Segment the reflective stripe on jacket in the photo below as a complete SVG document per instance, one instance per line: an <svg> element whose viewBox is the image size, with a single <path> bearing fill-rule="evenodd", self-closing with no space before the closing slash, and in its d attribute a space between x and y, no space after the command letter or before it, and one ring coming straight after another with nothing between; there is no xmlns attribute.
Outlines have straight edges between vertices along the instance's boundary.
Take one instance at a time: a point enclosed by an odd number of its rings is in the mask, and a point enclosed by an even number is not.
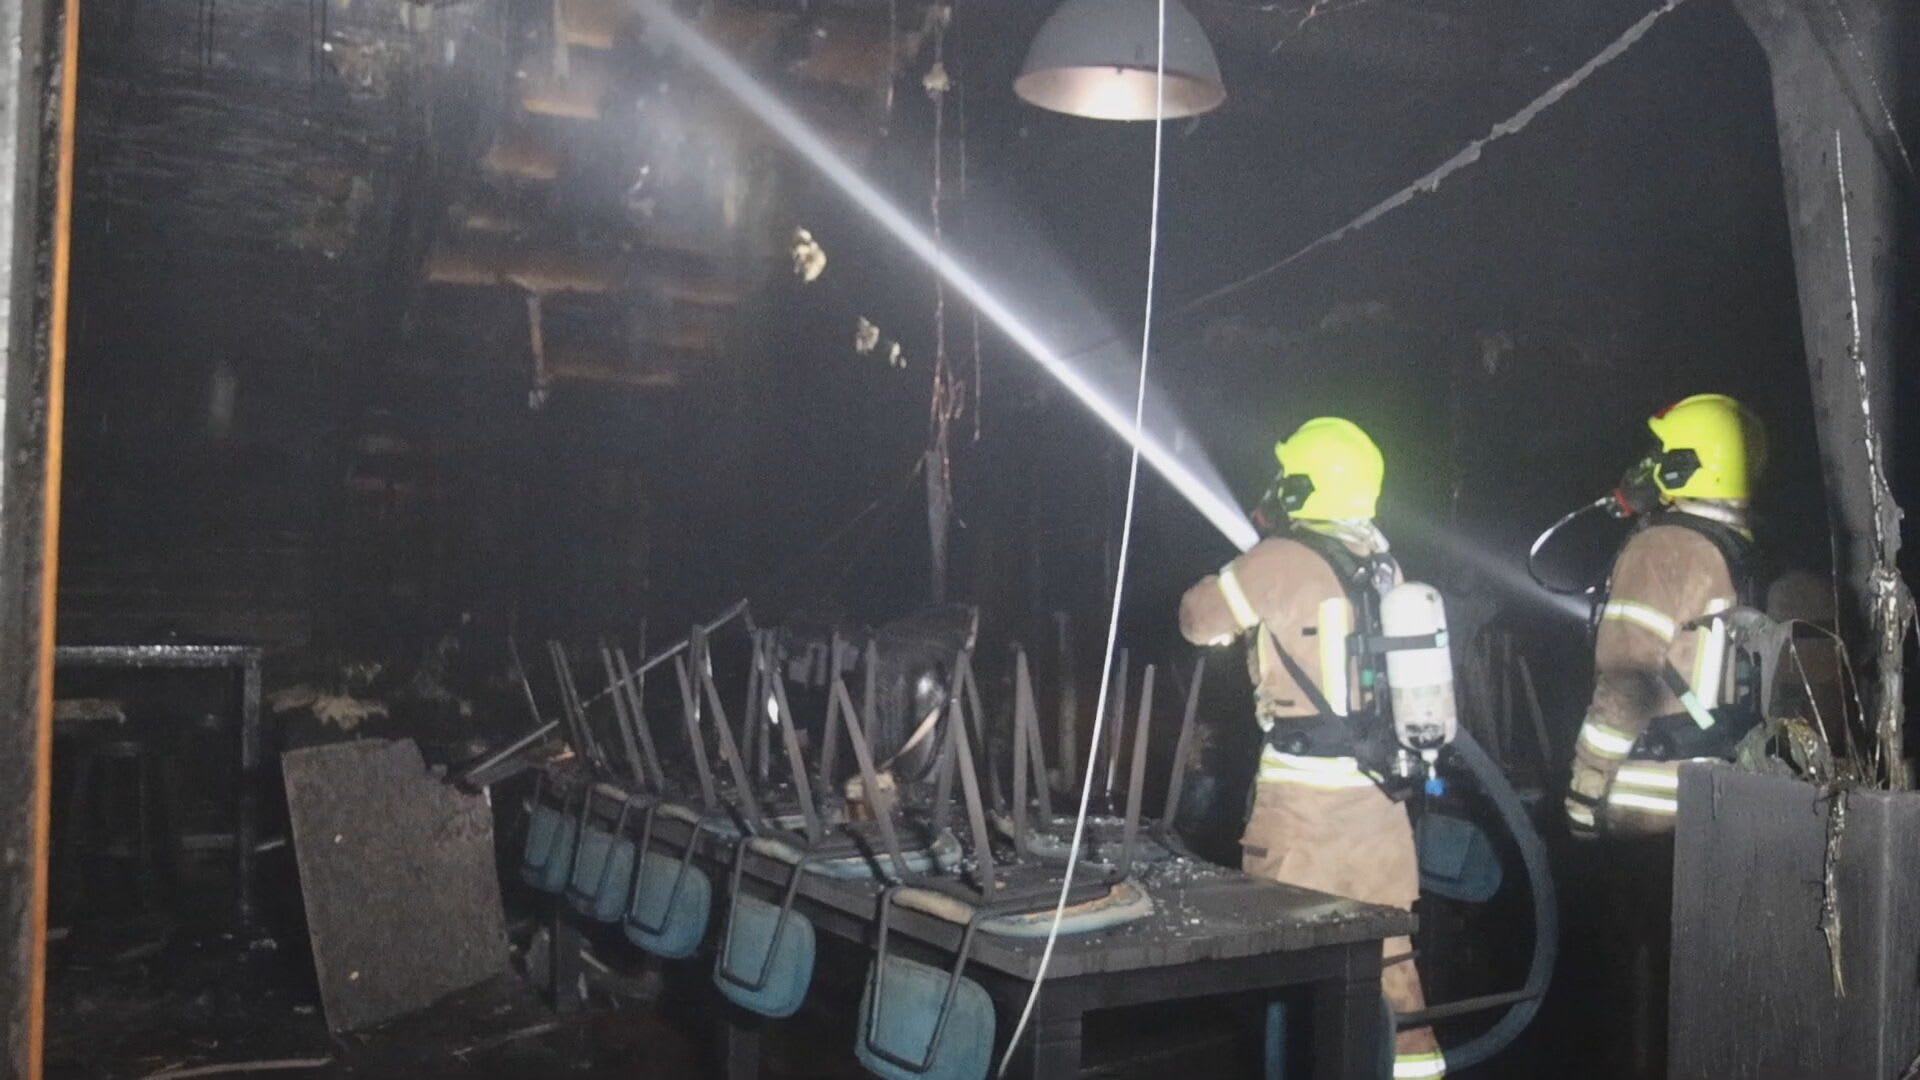
<svg viewBox="0 0 1920 1080"><path fill-rule="evenodd" d="M1677 810L1678 762L1649 761L1643 740L1653 719L1687 713L1698 723L1712 721L1711 710L1732 700L1735 674L1725 621L1709 617L1736 606L1736 587L1725 556L1712 540L1683 525L1653 525L1634 534L1618 555L1595 637L1595 689L1575 747L1572 789L1598 801L1597 810L1611 824L1633 831L1670 830ZM1577 827L1593 828L1596 809L1569 799L1566 812ZM1669 683L1668 665L1685 685L1685 701Z"/></svg>
<svg viewBox="0 0 1920 1080"><path fill-rule="evenodd" d="M1183 635L1195 645L1224 645L1259 628L1249 647L1250 676L1255 685L1256 713L1264 728L1276 719L1315 716L1318 712L1309 694L1303 692L1273 651L1276 639L1314 683L1336 715L1347 715L1369 700L1361 692L1358 667L1348 648L1348 637L1357 629L1353 606L1343 585L1326 558L1307 544L1285 536L1267 539L1189 589L1181 601L1180 622Z"/></svg>
<svg viewBox="0 0 1920 1080"><path fill-rule="evenodd" d="M1446 1076L1446 1065L1443 1053L1438 1050L1425 1052L1396 1054L1392 1075L1395 1080L1430 1080Z"/></svg>
<svg viewBox="0 0 1920 1080"><path fill-rule="evenodd" d="M1220 645L1260 628L1249 649L1250 674L1255 684L1257 711L1263 719L1315 716L1317 710L1274 655L1271 633L1339 711L1357 696L1357 674L1348 659L1345 638L1354 621L1346 592L1325 558L1304 543L1282 536L1266 539L1187 591L1180 605L1180 626L1187 640L1198 645Z"/></svg>
<svg viewBox="0 0 1920 1080"><path fill-rule="evenodd" d="M1713 542L1688 527L1657 524L1633 534L1618 556L1595 640L1595 689L1576 751L1594 766L1609 769L1626 757L1654 717L1681 714L1686 708L1663 679L1666 664L1682 675L1702 708L1710 710L1730 700L1734 675L1725 621L1707 618L1735 606L1735 588L1727 562Z"/></svg>

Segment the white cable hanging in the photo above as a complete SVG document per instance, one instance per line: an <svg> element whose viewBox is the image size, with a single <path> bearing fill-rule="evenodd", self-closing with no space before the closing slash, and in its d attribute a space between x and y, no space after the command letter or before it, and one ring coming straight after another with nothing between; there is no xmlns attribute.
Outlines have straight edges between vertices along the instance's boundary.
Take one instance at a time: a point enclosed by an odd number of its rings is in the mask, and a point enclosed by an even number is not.
<svg viewBox="0 0 1920 1080"><path fill-rule="evenodd" d="M1159 228L1165 106L1166 0L1157 0L1155 107L1153 126L1153 158L1146 281L1141 348L1124 515L1100 683L1080 796L1061 890L1032 985L996 1075L1005 1078L1034 1011L1048 971L1071 892L1082 847L1110 686L1130 551L1141 454L1140 447L1152 336Z"/></svg>

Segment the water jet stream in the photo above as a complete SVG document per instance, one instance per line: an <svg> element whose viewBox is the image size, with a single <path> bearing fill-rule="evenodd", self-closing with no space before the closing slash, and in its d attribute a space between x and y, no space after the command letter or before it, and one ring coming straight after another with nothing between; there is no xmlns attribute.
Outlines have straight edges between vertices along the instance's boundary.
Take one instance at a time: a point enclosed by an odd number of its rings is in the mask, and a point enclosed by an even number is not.
<svg viewBox="0 0 1920 1080"><path fill-rule="evenodd" d="M1020 312L947 251L842 158L807 123L728 54L660 0L635 0L635 7L649 29L707 75L959 293L983 316L1118 436L1136 445L1145 460L1239 551L1249 548L1259 540L1257 531L1211 467L1170 420L1164 409L1153 410L1136 439L1129 393L1118 393L1100 384L1092 370L1068 359L1035 328L1034 319Z"/></svg>
<svg viewBox="0 0 1920 1080"><path fill-rule="evenodd" d="M1239 551L1257 544L1260 535L1194 438L1160 396L1151 396L1144 421L1137 434L1132 413L1132 381L1138 370L1116 337L1103 350L1066 357L1041 331L1036 313L1019 311L970 267L941 246L831 148L809 124L728 54L660 0L633 0L650 32L702 71L968 301L975 309L1122 440L1137 446L1142 458ZM1517 567L1431 521L1396 514L1402 524L1517 599L1571 619L1586 619L1585 604L1538 589ZM1022 295L1035 296L1039 288L1062 289L1064 274L1026 238L1009 229L994 238L995 259L1011 264L1013 255L1032 269L1033 288L1022 287ZM1053 296L1045 298L1052 308L1093 307L1080 298L1078 304ZM1054 322L1086 314L1079 311L1051 310Z"/></svg>

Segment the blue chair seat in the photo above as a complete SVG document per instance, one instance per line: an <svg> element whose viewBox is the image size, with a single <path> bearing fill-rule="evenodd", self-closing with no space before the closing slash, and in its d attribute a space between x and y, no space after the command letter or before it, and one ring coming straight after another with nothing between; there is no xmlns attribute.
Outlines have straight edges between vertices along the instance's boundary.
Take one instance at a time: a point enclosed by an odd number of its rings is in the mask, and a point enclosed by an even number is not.
<svg viewBox="0 0 1920 1080"><path fill-rule="evenodd" d="M627 908L634 877L635 844L629 839L597 826L589 826L581 835L566 893L570 905L578 912L600 922L618 922Z"/></svg>
<svg viewBox="0 0 1920 1080"><path fill-rule="evenodd" d="M558 894L565 888L571 867L574 845L578 830L578 820L563 811L537 804L530 816L527 841L521 868L521 879L533 887L549 893Z"/></svg>
<svg viewBox="0 0 1920 1080"><path fill-rule="evenodd" d="M704 871L671 855L648 851L639 856L638 869L633 879L630 901L622 922L625 935L636 946L662 958L677 959L689 956L697 949L706 932L712 905L712 883Z"/></svg>
<svg viewBox="0 0 1920 1080"><path fill-rule="evenodd" d="M962 976L953 987L953 1003L936 1041L935 1032L952 977L950 972L892 954L876 962L870 970L860 1008L860 1034L856 1039L856 1056L864 1068L885 1080L984 1080L988 1073L995 1032L995 1012L989 995L977 982Z"/></svg>
<svg viewBox="0 0 1920 1080"><path fill-rule="evenodd" d="M715 980L723 995L740 1007L771 1018L789 1017L798 1011L806 995L815 966L816 930L808 917L790 909L783 914L780 906L750 895L736 895L723 944L716 966Z"/></svg>

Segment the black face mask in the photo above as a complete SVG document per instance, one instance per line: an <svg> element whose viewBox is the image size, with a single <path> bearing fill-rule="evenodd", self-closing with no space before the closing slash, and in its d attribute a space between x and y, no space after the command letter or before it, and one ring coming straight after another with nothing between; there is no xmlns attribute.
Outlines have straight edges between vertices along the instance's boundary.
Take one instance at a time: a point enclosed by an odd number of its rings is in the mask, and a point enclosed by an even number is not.
<svg viewBox="0 0 1920 1080"><path fill-rule="evenodd" d="M1661 506L1664 491L1683 486L1702 466L1697 452L1691 449L1662 450L1655 447L1625 473L1614 493L1611 511L1616 517L1630 517L1649 512Z"/></svg>
<svg viewBox="0 0 1920 1080"><path fill-rule="evenodd" d="M1290 514L1298 513L1315 491L1315 486L1310 476L1302 474L1282 475L1276 482L1275 489L1281 506Z"/></svg>
<svg viewBox="0 0 1920 1080"><path fill-rule="evenodd" d="M1702 467L1702 463L1696 451L1689 449L1668 450L1660 456L1657 467L1657 478L1663 487L1670 490L1680 487L1689 481Z"/></svg>
<svg viewBox="0 0 1920 1080"><path fill-rule="evenodd" d="M1660 456L1657 450L1637 462L1626 471L1614 492L1608 510L1616 518L1634 517L1657 509L1661 503L1661 491L1655 479Z"/></svg>
<svg viewBox="0 0 1920 1080"><path fill-rule="evenodd" d="M1303 474L1285 475L1278 476L1259 502L1253 514L1254 523L1267 535L1274 535L1287 530L1290 515L1298 512L1315 490L1311 477Z"/></svg>

